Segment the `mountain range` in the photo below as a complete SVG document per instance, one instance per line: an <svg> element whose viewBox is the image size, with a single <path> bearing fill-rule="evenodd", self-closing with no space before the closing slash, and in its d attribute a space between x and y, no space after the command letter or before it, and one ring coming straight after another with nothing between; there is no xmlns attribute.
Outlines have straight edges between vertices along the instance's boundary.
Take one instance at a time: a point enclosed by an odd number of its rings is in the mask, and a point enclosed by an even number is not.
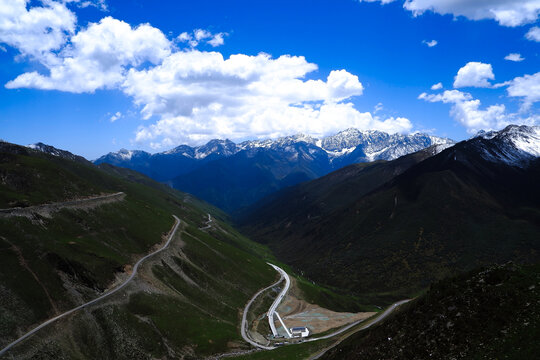
<svg viewBox="0 0 540 360"><path fill-rule="evenodd" d="M330 152L356 147L348 154L361 153L351 135L325 143L304 136L279 143L260 141L260 146L237 150L238 145L225 141L191 153L192 159L215 157L190 172L205 186L226 193L236 202L238 188L251 192L258 181L262 195L269 170L281 176L283 188L262 198L234 213L242 234L229 222L230 214L135 171L105 163L96 165L72 153L39 143L26 147L0 141L0 348L8 344L47 319L104 294L112 295L62 318L10 349L8 356L21 359L40 358L215 358L225 354L242 358L302 359L323 351L325 358L474 358L487 357L532 358L538 351L538 265L522 266L540 261L540 127L510 126L500 131L484 132L454 145L444 141L394 159L354 163L343 167L337 164L348 155L330 156ZM255 311L246 318L261 341L269 330L264 318L279 289L266 287L278 278L266 262L280 264L291 277L291 287L285 301L297 298L299 315L316 304L328 310L354 312L375 310L390 305L373 324L370 319L332 338L255 352L241 335L242 311L260 288L266 294L253 303ZM315 153L325 157L338 169L310 181L301 182L300 168L315 177L324 169L316 166ZM374 141L364 145L364 159L398 152L398 147L378 151ZM163 245L170 229L178 229L168 246ZM389 304L406 299L413 299L398 308ZM171 214L181 219L177 228ZM128 285L111 294L120 283Z"/></svg>
<svg viewBox="0 0 540 360"><path fill-rule="evenodd" d="M420 133L408 135L390 134L378 131L362 131L355 129L348 129L335 135L319 139L302 134L271 140L247 141L237 144L229 140L213 140L202 146L194 147L182 145L168 151L152 154L142 151L131 151L123 149L115 153L110 153L95 160L96 164L106 163L139 171L158 181L165 182L177 189L191 193L225 210L230 212L249 205L279 189L322 176L332 171L353 163L381 160L391 160L433 145L450 146L454 144L452 140Z"/></svg>
<svg viewBox="0 0 540 360"><path fill-rule="evenodd" d="M275 193L241 212L238 221L244 231L254 239L271 247L279 258L310 275L313 281L338 287L358 294L388 297L387 301L413 295L434 281L487 263L509 261L532 262L540 260L540 150L540 127L510 126L501 131L482 134L430 156L428 149L392 161L351 165L321 178Z"/></svg>

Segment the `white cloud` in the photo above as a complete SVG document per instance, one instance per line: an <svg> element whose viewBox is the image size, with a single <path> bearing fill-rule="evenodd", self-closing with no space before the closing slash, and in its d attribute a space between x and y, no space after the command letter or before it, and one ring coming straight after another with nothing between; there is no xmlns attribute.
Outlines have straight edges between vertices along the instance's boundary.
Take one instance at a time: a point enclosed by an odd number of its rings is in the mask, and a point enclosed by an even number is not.
<svg viewBox="0 0 540 360"><path fill-rule="evenodd" d="M2 0L0 6L0 43L4 43L19 50L22 55L27 56L31 56L40 59L46 57L51 50L56 50L62 47L67 40L69 34L73 33L75 29L76 19L75 15L62 3L51 1L45 1L43 6L37 6L27 9L28 0Z"/></svg>
<svg viewBox="0 0 540 360"><path fill-rule="evenodd" d="M224 36L227 34L223 33L217 33L219 34L215 34L209 41L208 39L208 45L209 43L212 47L216 47L220 46L224 44Z"/></svg>
<svg viewBox="0 0 540 360"><path fill-rule="evenodd" d="M529 40L533 41L540 42L540 27L536 26L535 26L531 28L530 29L526 34L525 37Z"/></svg>
<svg viewBox="0 0 540 360"><path fill-rule="evenodd" d="M497 21L500 25L513 27L535 22L540 14L540 1L536 0L405 0L403 6L406 9L412 12L415 16L419 16L425 12L430 11L443 15L450 14L456 17L463 16L472 20L476 20L491 19ZM383 5L394 0L362 0L368 2L380 1Z"/></svg>
<svg viewBox="0 0 540 360"><path fill-rule="evenodd" d="M63 91L75 93L92 92L99 89L117 89L129 96L140 109L143 118L153 122L137 129L136 141L149 142L153 147L170 146L180 143L199 143L215 137L237 139L249 137L267 138L301 132L319 136L337 132L345 128L375 129L391 132L408 132L413 126L408 119L400 117L384 118L357 110L350 98L362 95L364 87L357 77L345 70L332 70L325 79L306 79L307 75L317 70L317 65L307 62L304 57L285 55L275 58L263 53L253 56L238 54L225 58L218 52L205 52L190 48L180 50L158 29L146 23L135 27L111 17L106 17L75 32L76 18L63 4L48 0L46 6L27 9L25 0L15 0L11 7L0 8L0 33L2 40L22 53L33 56L46 70L23 73L5 85L8 88L32 88ZM206 30L198 29L190 33L182 33L176 40L196 45L204 41L212 46L222 45L225 33L213 34ZM124 115L119 112L110 116L109 120L114 122ZM18 16L29 16L33 21L17 22ZM8 30L9 20L17 25L16 31Z"/></svg>
<svg viewBox="0 0 540 360"><path fill-rule="evenodd" d="M117 112L111 116L110 119L111 122L114 122L119 119L123 117L123 116L121 112Z"/></svg>
<svg viewBox="0 0 540 360"><path fill-rule="evenodd" d="M376 2L380 1L383 5L386 4L396 1L394 0L357 0L360 2Z"/></svg>
<svg viewBox="0 0 540 360"><path fill-rule="evenodd" d="M505 60L516 62L520 62L524 60L524 58L520 55L522 54L516 53L511 53L504 57Z"/></svg>
<svg viewBox="0 0 540 360"><path fill-rule="evenodd" d="M61 2L71 4L71 3L76 4L77 7L81 8L94 7L102 11L107 12L108 10L108 6L105 0L58 0L61 1Z"/></svg>
<svg viewBox="0 0 540 360"><path fill-rule="evenodd" d="M180 34L176 39L181 42L188 43L190 47L194 48L198 46L201 42L205 42L213 47L217 47L224 44L224 37L229 34L222 32L214 34L207 30L199 29L195 29L192 33L184 32Z"/></svg>
<svg viewBox="0 0 540 360"><path fill-rule="evenodd" d="M156 64L170 54L170 43L160 31L147 24L142 24L135 28L124 22L106 16L98 23L92 23L86 28L71 37L71 44L63 49L61 53L52 60L44 63L51 73L47 76L36 72L24 73L6 84L6 88L15 88L28 87L48 90L53 89L78 93L85 92L92 92L98 89L116 87L123 82L127 67L138 66L147 62Z"/></svg>
<svg viewBox="0 0 540 360"><path fill-rule="evenodd" d="M524 111L530 108L532 104L540 101L540 71L532 75L525 75L522 77L517 77L510 81L507 90L509 96L514 97L523 97L523 103L522 110Z"/></svg>
<svg viewBox="0 0 540 360"><path fill-rule="evenodd" d="M455 78L454 84L453 84L455 88L470 87L490 87L493 85L488 81L495 79L492 68L491 64L487 64L479 62L470 62L461 68L460 68Z"/></svg>
<svg viewBox="0 0 540 360"><path fill-rule="evenodd" d="M518 124L535 125L540 124L540 116L534 115L524 117L518 114L511 113L507 113L506 107L502 104L491 105L485 109L481 109L481 101L473 98L471 94L455 90L447 90L440 94L430 94L424 93L420 94L418 98L429 102L440 102L452 105L450 115L457 121L466 128L469 133L475 133L481 130L495 130L500 129L510 124Z"/></svg>
<svg viewBox="0 0 540 360"><path fill-rule="evenodd" d="M422 43L427 45L429 47L433 47L437 45L438 43L438 41L436 40L426 41L428 40L423 40Z"/></svg>
<svg viewBox="0 0 540 360"><path fill-rule="evenodd" d="M540 12L540 2L537 0L492 0L484 1L462 0L406 0L403 7L413 12L414 16L419 15L427 11L432 11L441 14L451 14L455 16L463 16L473 20L492 19L498 22L500 25L513 27L536 21Z"/></svg>
<svg viewBox="0 0 540 360"><path fill-rule="evenodd" d="M438 90L443 88L443 84L440 82L438 83L437 83L431 86L431 90Z"/></svg>
<svg viewBox="0 0 540 360"><path fill-rule="evenodd" d="M413 127L408 119L400 118L381 119L368 113L358 112L348 98L362 94L363 87L358 78L344 70L331 71L326 80L304 80L306 75L316 70L317 66L300 57L286 55L275 59L266 54L260 54L256 56L233 55L226 60L220 53L191 50L176 53L165 59L162 65L144 71L130 70L123 89L142 108L141 112L145 118L158 117L159 121L153 125L141 127L136 136L136 141L149 141L156 147L164 147L181 142L202 142L216 137L236 139L248 137L274 137L300 132L316 135L328 134L347 127L370 128L393 132L405 132Z"/></svg>
<svg viewBox="0 0 540 360"><path fill-rule="evenodd" d="M374 109L373 113L375 114L383 110L384 108L383 104L380 101L374 108Z"/></svg>

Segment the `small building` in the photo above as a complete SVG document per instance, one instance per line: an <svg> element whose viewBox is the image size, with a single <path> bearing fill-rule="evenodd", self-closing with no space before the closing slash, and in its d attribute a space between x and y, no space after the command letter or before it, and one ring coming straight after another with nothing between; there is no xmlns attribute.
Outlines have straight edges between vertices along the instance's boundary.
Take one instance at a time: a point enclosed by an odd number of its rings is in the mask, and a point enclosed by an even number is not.
<svg viewBox="0 0 540 360"><path fill-rule="evenodd" d="M309 336L310 332L308 328L306 327L294 327L289 329L292 336L293 337L305 337Z"/></svg>

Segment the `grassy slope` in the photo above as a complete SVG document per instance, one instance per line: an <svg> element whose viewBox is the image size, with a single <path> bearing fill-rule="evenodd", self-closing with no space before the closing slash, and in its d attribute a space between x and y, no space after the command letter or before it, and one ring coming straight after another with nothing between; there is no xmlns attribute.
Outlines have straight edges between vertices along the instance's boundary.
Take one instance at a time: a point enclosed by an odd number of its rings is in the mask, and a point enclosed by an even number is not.
<svg viewBox="0 0 540 360"><path fill-rule="evenodd" d="M16 354L22 358L37 356L44 358L135 358L151 356L183 356L196 358L238 347L247 348L240 338L239 329L241 310L249 298L259 289L275 281L276 273L264 262L274 259L266 247L250 241L225 222L227 215L188 195L180 193L132 171L104 165L98 169L90 164L78 163L21 148L0 153L3 160L0 170L4 180L0 185L0 203L4 206L41 204L103 193L126 192L126 200L85 211L62 211L49 218L0 218L0 307L0 345L6 344L37 323L94 297L109 286L119 273L123 277L124 266L133 263L150 249L172 225L172 213L184 220L184 233L164 255L151 259L135 283L106 301L61 321L15 348ZM322 299L331 306L345 308L353 306L349 298L334 296L331 291L317 287L307 291L312 299ZM207 212L212 214L215 227L209 234L198 230L207 220Z"/></svg>
<svg viewBox="0 0 540 360"><path fill-rule="evenodd" d="M540 351L538 340L540 333L540 305L538 301L540 294L540 265L522 266L507 264L474 271L434 284L426 295L411 303L406 305L400 313L373 329L355 334L334 349L328 352L324 359L387 359L394 358L437 359L454 359L458 358L475 359L536 359Z"/></svg>

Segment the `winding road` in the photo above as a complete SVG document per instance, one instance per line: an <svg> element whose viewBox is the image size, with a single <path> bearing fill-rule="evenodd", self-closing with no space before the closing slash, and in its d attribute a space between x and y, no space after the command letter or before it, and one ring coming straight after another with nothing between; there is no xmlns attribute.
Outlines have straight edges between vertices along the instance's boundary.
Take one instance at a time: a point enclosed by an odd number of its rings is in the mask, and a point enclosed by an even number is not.
<svg viewBox="0 0 540 360"><path fill-rule="evenodd" d="M279 284L284 278L286 284L272 304L267 314L270 326L274 335L277 335L277 330L275 327L273 317L275 313L279 318L279 314L275 311L286 294L290 286L290 279L287 273L279 267L270 263L266 263L273 267L280 275L279 280L271 285L257 292L249 301L244 310L241 327L241 334L244 340L257 348L265 350L272 350L276 348L275 346L268 346L260 344L250 338L247 329L247 314L251 305L260 294ZM357 331L364 330L383 320L388 316L399 306L410 301L410 299L406 299L395 303L382 312L378 316L356 330ZM323 336L306 339L305 342L309 342L332 338L345 332L365 321L366 320L358 320L334 332ZM309 359L318 359L327 351L340 343L336 341L336 343ZM289 335L288 329L284 326L287 333Z"/></svg>
<svg viewBox="0 0 540 360"><path fill-rule="evenodd" d="M290 279L288 275L284 270L277 266L269 263L266 263L271 266L280 273L281 277L285 279L285 285L282 290L272 304L267 313L269 324L272 332L274 336L277 336L278 334L274 321L274 314L276 314L276 310L283 298L286 294L290 286ZM283 323L281 319L280 320L288 336L288 337L292 337L286 327Z"/></svg>
<svg viewBox="0 0 540 360"><path fill-rule="evenodd" d="M34 213L40 214L41 216L50 217L50 214L57 212L63 209L90 209L105 204L123 200L126 195L124 192L111 193L113 194L98 195L80 199L48 203L49 204L34 205L26 207L20 207L0 209L0 216L3 217L17 216L22 217L32 218Z"/></svg>
<svg viewBox="0 0 540 360"><path fill-rule="evenodd" d="M406 299L395 303L389 307L382 313L376 318L372 321L357 329L357 331L361 331L367 329L377 323L383 320L388 316L399 306L412 300ZM321 337L308 339L305 341L314 341L331 338L344 332L348 330L366 320L360 320L350 324L345 327L340 329L333 333ZM312 360L319 359L323 355L329 350L338 345L341 342L336 342L331 346L325 349L308 360Z"/></svg>
<svg viewBox="0 0 540 360"><path fill-rule="evenodd" d="M122 284L100 296L97 298L76 307L70 310L48 320L39 325L5 347L0 352L0 356L5 354L10 349L17 344L28 338L41 329L54 322L90 305L94 304L110 296L123 288L134 278L141 263L150 257L164 250L168 247L178 228L181 221L177 216L173 215L175 223L170 233L164 246L157 250L145 256L136 262L130 275Z"/></svg>
<svg viewBox="0 0 540 360"><path fill-rule="evenodd" d="M257 292L249 301L244 309L241 326L241 334L244 340L254 346L261 349L270 350L275 349L275 347L267 346L257 343L250 338L248 334L247 327L247 314L251 305L256 298L262 293L278 285L283 279L283 274L280 273L280 279L271 285Z"/></svg>

